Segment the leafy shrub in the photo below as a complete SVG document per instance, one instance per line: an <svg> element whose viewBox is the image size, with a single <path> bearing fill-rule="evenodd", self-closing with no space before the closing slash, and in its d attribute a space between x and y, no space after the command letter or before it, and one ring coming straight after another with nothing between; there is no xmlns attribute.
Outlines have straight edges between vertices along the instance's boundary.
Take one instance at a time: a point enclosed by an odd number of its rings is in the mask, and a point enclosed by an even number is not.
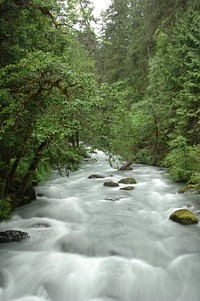
<svg viewBox="0 0 200 301"><path fill-rule="evenodd" d="M40 182L47 180L47 179L50 175L52 170L51 165L50 165L48 160L45 158L41 160L34 174L33 178L33 182L37 183Z"/></svg>
<svg viewBox="0 0 200 301"><path fill-rule="evenodd" d="M166 164L169 165L169 173L175 181L180 182L187 182L191 181L197 183L200 181L200 145L192 146L187 145L186 139L182 136L178 136L178 137L170 142L170 151L167 157L166 158Z"/></svg>
<svg viewBox="0 0 200 301"><path fill-rule="evenodd" d="M152 153L151 149L147 148L144 148L140 150L139 149L136 155L136 162L147 164L151 165L152 163L153 165Z"/></svg>
<svg viewBox="0 0 200 301"><path fill-rule="evenodd" d="M11 202L10 198L5 198L7 199L0 199L0 222L2 222L10 219L10 215L11 209L10 200Z"/></svg>

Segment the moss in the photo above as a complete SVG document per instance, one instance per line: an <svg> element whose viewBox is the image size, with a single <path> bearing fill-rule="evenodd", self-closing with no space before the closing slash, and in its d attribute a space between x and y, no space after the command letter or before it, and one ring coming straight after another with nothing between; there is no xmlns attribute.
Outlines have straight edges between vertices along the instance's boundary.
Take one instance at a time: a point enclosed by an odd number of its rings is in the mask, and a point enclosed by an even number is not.
<svg viewBox="0 0 200 301"><path fill-rule="evenodd" d="M125 178L123 179L122 179L117 183L122 184L136 184L136 180L133 178Z"/></svg>
<svg viewBox="0 0 200 301"><path fill-rule="evenodd" d="M116 183L112 181L108 181L110 182L105 182L103 185L107 187L116 187L120 186Z"/></svg>
<svg viewBox="0 0 200 301"><path fill-rule="evenodd" d="M197 224L198 223L198 219L197 218L192 212L187 209L180 209L175 211L171 214L170 219L173 220L175 222L185 225Z"/></svg>
<svg viewBox="0 0 200 301"><path fill-rule="evenodd" d="M0 201L0 223L7 220L10 220L10 214L12 209L11 204L11 199L7 197L7 198L3 200L1 198Z"/></svg>
<svg viewBox="0 0 200 301"><path fill-rule="evenodd" d="M195 192L200 193L200 187L197 185L193 184L189 184L185 186L184 186L178 190L178 193L183 193L191 191L189 192Z"/></svg>

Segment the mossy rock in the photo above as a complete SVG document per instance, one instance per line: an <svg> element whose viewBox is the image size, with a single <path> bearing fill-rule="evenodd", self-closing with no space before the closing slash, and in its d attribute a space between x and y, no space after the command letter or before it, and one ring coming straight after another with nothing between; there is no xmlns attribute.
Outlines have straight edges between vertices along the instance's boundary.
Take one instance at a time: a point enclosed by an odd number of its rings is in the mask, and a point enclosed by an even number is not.
<svg viewBox="0 0 200 301"><path fill-rule="evenodd" d="M192 212L187 209L180 209L175 211L170 215L170 219L175 222L185 225L197 224L198 223L198 219L197 218Z"/></svg>
<svg viewBox="0 0 200 301"><path fill-rule="evenodd" d="M124 190L129 191L134 189L134 187L132 186L127 186L120 188L120 190Z"/></svg>
<svg viewBox="0 0 200 301"><path fill-rule="evenodd" d="M136 184L136 180L133 178L125 178L123 179L122 179L117 183L122 184Z"/></svg>
<svg viewBox="0 0 200 301"><path fill-rule="evenodd" d="M108 181L110 182L104 182L104 184L103 185L107 187L118 187L119 185L119 184L112 181Z"/></svg>
<svg viewBox="0 0 200 301"><path fill-rule="evenodd" d="M91 175L87 178L90 179L96 179L105 178L105 176L103 175L98 174L94 174L92 175Z"/></svg>
<svg viewBox="0 0 200 301"><path fill-rule="evenodd" d="M192 192L199 193L200 195L200 187L194 184L189 184L185 186L184 186L178 190L178 193Z"/></svg>

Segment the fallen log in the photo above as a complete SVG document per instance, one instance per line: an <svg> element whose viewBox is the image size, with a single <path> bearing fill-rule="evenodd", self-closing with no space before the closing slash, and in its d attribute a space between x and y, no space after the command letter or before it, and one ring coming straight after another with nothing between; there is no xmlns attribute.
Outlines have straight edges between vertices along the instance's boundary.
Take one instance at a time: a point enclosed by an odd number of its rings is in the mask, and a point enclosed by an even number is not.
<svg viewBox="0 0 200 301"><path fill-rule="evenodd" d="M132 159L131 161L128 161L123 164L119 169L120 170L129 170L133 168L129 167L134 163Z"/></svg>

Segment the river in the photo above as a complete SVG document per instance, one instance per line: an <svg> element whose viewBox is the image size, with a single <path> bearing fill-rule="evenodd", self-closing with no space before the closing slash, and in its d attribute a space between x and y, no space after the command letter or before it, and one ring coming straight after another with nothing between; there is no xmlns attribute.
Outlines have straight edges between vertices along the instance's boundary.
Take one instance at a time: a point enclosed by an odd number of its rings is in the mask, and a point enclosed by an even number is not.
<svg viewBox="0 0 200 301"><path fill-rule="evenodd" d="M190 206L191 210L200 210L199 196L189 194L178 194L177 191L180 186L169 179L164 170L160 168L140 165L134 165L132 171L120 171L112 169L109 165L107 158L101 151L96 154L92 154L92 158L83 162L79 171L71 173L69 177L61 177L54 172L50 180L36 187L38 195L37 200L28 205L19 208L14 212L12 222L0 225L0 230L16 229L30 233L30 238L17 243L4 244L0 245L0 301L133 301L200 301L200 224L189 226L184 226L169 220L170 214L176 209ZM110 180L117 182L124 177L134 177L137 182L133 191L127 191L103 186L104 182ZM106 175L106 179L88 179L89 175L98 173Z"/></svg>

